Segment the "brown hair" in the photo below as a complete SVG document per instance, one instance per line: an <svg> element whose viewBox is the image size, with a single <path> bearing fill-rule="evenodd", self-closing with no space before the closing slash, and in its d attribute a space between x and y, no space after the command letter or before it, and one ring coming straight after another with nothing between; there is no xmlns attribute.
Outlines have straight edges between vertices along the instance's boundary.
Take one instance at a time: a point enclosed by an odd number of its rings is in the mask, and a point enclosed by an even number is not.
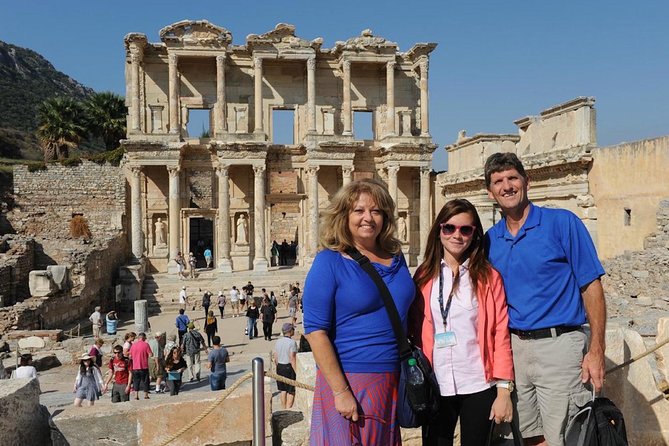
<svg viewBox="0 0 669 446"><path fill-rule="evenodd" d="M494 153L487 158L484 168L484 175L486 187L489 190L491 182L491 177L493 173L502 172L507 170L514 169L527 181L527 175L523 165L515 153L509 152L502 153Z"/></svg>
<svg viewBox="0 0 669 446"><path fill-rule="evenodd" d="M447 221L454 216L463 213L467 213L472 217L475 228L471 244L462 257L469 259L469 272L472 283L475 289L479 284L486 284L491 266L486 257L483 245L483 239L484 235L480 218L474 205L464 199L454 199L445 204L437 216L430 230L425 250L423 263L418 267L414 275L414 280L419 289L438 275L444 249L440 237L440 224Z"/></svg>
<svg viewBox="0 0 669 446"><path fill-rule="evenodd" d="M398 254L401 250L401 242L395 238L396 224L394 215L395 211L395 205L384 183L376 179L363 179L354 181L343 187L336 193L327 209L323 211L323 216L321 224L321 232L320 243L323 248L343 252L350 247L355 247L348 225L349 214L362 193L368 193L383 214L383 225L380 233L377 238L377 242L381 249L392 254Z"/></svg>

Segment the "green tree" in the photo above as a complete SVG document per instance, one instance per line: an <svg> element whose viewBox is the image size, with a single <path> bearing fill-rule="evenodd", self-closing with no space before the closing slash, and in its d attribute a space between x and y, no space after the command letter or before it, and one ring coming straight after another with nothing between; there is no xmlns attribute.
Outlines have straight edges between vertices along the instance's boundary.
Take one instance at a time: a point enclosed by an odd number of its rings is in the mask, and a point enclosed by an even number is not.
<svg viewBox="0 0 669 446"><path fill-rule="evenodd" d="M88 130L92 135L101 137L104 142L106 150L112 150L117 148L119 144L119 140L125 137L126 131L126 119L127 109L125 105L123 97L111 92L102 92L92 94L83 105L86 113L86 126Z"/></svg>
<svg viewBox="0 0 669 446"><path fill-rule="evenodd" d="M36 133L43 151L45 161L50 161L56 159L66 159L69 155L69 149L77 147L86 133L84 125L84 115L82 106L72 98L64 97L53 97L42 102L37 108L38 129Z"/></svg>

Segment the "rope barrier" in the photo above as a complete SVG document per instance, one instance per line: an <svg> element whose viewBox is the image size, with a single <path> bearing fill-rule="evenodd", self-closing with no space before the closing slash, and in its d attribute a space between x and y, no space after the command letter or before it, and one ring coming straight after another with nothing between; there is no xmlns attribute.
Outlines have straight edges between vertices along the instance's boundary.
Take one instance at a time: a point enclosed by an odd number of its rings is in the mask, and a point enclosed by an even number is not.
<svg viewBox="0 0 669 446"><path fill-rule="evenodd" d="M653 347L638 355L626 361L607 370L605 374L609 374L621 369L654 352L669 343L669 338L668 338L658 343Z"/></svg>
<svg viewBox="0 0 669 446"><path fill-rule="evenodd" d="M252 378L253 374L252 372L248 372L247 374L243 375L210 404L202 413L174 434L161 442L158 446L166 446L188 431L201 421L208 415L229 396L229 395L246 381ZM264 376L280 381L293 386L305 389L305 390L314 391L314 387L276 374L270 371L264 371Z"/></svg>

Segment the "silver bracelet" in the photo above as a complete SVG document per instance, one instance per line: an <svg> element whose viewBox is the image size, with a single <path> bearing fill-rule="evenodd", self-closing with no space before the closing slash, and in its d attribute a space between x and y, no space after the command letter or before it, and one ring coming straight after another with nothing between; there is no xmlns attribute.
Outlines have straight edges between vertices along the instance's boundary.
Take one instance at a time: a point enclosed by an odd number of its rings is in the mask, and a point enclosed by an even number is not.
<svg viewBox="0 0 669 446"><path fill-rule="evenodd" d="M338 392L333 393L333 397L336 397L350 390L350 387L347 385L344 389Z"/></svg>

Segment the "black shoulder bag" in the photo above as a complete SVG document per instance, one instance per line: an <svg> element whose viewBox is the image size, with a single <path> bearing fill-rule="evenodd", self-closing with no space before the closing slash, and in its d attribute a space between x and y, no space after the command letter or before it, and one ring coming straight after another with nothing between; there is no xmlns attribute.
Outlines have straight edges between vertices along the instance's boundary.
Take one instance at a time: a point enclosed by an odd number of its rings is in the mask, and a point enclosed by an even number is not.
<svg viewBox="0 0 669 446"><path fill-rule="evenodd" d="M402 326L400 317L391 295L385 283L367 257L363 255L355 248L349 248L345 252L354 259L371 278L378 288L383 300L397 340L400 360L400 373L398 395L397 415L400 426L406 428L415 428L429 423L438 412L440 392L436 377L429 362L421 350L410 343ZM410 372L415 373L417 366L422 375L422 383L410 383L409 378ZM415 365L408 364L413 360L415 360Z"/></svg>

